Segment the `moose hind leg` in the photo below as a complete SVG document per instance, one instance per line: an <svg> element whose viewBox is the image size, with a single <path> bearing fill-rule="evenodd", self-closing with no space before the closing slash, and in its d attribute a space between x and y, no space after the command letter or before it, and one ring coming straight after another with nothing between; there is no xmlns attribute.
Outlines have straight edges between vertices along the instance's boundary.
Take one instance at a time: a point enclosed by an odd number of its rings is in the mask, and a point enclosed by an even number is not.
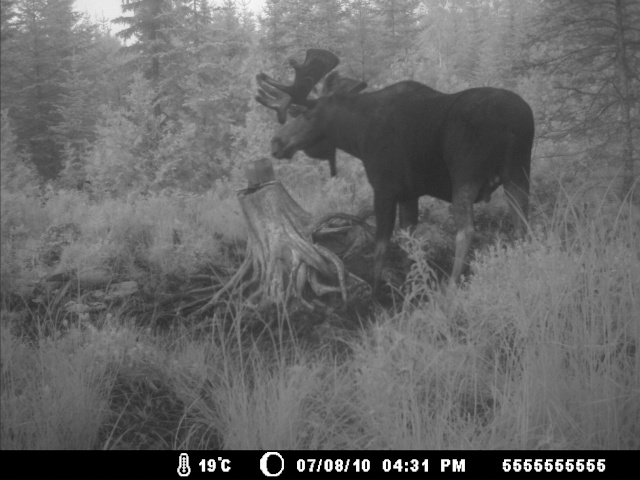
<svg viewBox="0 0 640 480"><path fill-rule="evenodd" d="M520 239L524 238L527 231L527 223L529 200L529 183L526 178L522 181L508 181L504 183L504 188L508 204L509 204L510 214L516 238Z"/></svg>
<svg viewBox="0 0 640 480"><path fill-rule="evenodd" d="M398 210L399 212L399 229L409 229L409 233L413 233L418 222L419 208L419 198L418 197L400 201ZM402 256L402 270L405 277L409 274L412 263L408 255L405 251Z"/></svg>
<svg viewBox="0 0 640 480"><path fill-rule="evenodd" d="M455 191L452 205L453 215L457 233L455 240L455 253L454 264L450 281L450 285L455 284L461 276L465 262L468 253L475 233L473 211L473 201L476 197L480 187L468 186L464 186Z"/></svg>
<svg viewBox="0 0 640 480"><path fill-rule="evenodd" d="M411 198L413 199L406 200L399 202L399 226L401 229L414 228L417 224L419 212L418 204L419 198Z"/></svg>
<svg viewBox="0 0 640 480"><path fill-rule="evenodd" d="M334 155L333 157L328 159L328 161L330 169L330 176L332 177L336 177L337 175L336 158Z"/></svg>

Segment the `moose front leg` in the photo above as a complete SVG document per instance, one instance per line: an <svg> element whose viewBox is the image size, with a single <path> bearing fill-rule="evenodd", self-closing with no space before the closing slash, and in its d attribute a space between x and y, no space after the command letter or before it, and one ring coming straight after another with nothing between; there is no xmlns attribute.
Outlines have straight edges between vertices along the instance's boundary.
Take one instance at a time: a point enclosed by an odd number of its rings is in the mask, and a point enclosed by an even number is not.
<svg viewBox="0 0 640 480"><path fill-rule="evenodd" d="M376 220L376 241L374 255L374 275L373 292L374 298L379 298L381 283L384 258L393 230L395 222L397 201L393 198L374 194L374 208Z"/></svg>

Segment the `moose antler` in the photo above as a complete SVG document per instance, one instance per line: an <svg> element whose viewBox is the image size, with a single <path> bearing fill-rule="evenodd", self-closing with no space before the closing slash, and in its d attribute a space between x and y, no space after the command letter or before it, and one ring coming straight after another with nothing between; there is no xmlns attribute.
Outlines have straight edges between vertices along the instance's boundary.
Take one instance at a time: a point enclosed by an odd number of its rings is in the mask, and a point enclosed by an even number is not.
<svg viewBox="0 0 640 480"><path fill-rule="evenodd" d="M278 82L264 73L258 74L256 78L259 86L258 91L259 95L255 97L258 102L267 107L276 110L278 116L278 120L281 124L285 123L288 108L292 104L306 105L307 97L315 85L329 72L339 64L339 58L329 51L321 49L307 49L305 62L301 64L292 58L288 61L294 69L295 75L293 84L288 86Z"/></svg>
<svg viewBox="0 0 640 480"><path fill-rule="evenodd" d="M288 109L291 104L292 100L291 96L265 82L262 77L265 74L258 74L256 77L258 84L261 88L258 89L258 94L255 98L258 102L267 107L276 111L279 124L285 124Z"/></svg>

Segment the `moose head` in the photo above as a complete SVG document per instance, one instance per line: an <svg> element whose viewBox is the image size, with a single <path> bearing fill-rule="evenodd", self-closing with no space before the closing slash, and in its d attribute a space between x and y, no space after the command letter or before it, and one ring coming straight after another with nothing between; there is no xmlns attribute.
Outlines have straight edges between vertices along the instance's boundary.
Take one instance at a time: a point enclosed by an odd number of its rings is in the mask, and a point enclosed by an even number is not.
<svg viewBox="0 0 640 480"><path fill-rule="evenodd" d="M302 64L291 58L289 62L295 72L295 77L292 85L286 85L277 81L262 72L255 76L259 87L258 94L255 98L259 103L277 112L277 119L280 124L284 124L288 116L297 117L304 112L314 107L317 102L318 98L308 98L313 89L320 80L338 65L339 59L331 52L321 49L308 49L305 60ZM328 75L318 97L323 98L339 91L357 93L367 87L366 83L346 77L341 77L336 71ZM336 176L336 148L334 144L328 141L319 141L302 150L310 157L322 160L329 160L331 176Z"/></svg>
<svg viewBox="0 0 640 480"><path fill-rule="evenodd" d="M281 128L272 141L272 155L277 158L291 158L295 152L302 149L306 152L326 143L326 130L332 126L323 113L326 109L326 105L333 103L334 97L343 94L356 94L366 88L367 83L346 77L342 77L336 72L332 72L326 78L320 95L317 99L307 100L306 105L298 107L296 113L290 115L297 120L289 122ZM329 142L332 146L334 143Z"/></svg>

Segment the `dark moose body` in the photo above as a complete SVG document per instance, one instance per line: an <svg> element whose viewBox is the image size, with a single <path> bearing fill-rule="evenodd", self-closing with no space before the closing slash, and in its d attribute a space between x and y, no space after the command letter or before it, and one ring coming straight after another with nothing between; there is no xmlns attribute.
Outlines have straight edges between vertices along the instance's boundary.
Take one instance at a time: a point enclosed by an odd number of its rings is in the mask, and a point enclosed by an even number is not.
<svg viewBox="0 0 640 480"><path fill-rule="evenodd" d="M367 177L374 191L374 207L377 225L374 270L374 293L379 294L383 257L395 224L396 209L399 205L400 228L415 226L418 218L418 198L427 195L451 202L457 232L455 258L451 281L455 282L461 274L474 232L473 203L489 199L492 192L500 185L504 185L517 235L523 236L528 209L529 178L534 129L533 114L528 104L518 95L506 90L486 87L469 89L453 94L445 94L414 81L403 81L371 93L342 93L338 89L318 99L300 116L281 127L272 140L272 154L277 158L291 158L296 151L309 148L326 141L363 161Z"/></svg>

